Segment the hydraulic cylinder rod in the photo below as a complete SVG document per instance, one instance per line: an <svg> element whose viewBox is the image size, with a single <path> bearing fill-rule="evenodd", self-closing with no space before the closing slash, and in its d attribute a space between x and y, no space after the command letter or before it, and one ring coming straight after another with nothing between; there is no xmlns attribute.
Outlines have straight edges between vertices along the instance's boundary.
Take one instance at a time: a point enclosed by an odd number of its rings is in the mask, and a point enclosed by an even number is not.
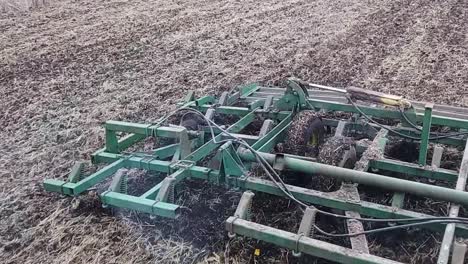
<svg viewBox="0 0 468 264"><path fill-rule="evenodd" d="M411 103L407 100L400 96L392 95L373 91L355 87L350 87L343 89L332 87L320 85L319 84L307 83L308 86L336 92L341 93L347 94L351 97L359 100L375 102L380 103L387 105L400 107L407 108L411 108Z"/></svg>
<svg viewBox="0 0 468 264"><path fill-rule="evenodd" d="M273 154L261 152L256 152L273 166L277 168L286 168L293 171L301 172L313 175L322 175L361 184L373 186L393 191L407 193L416 195L459 204L468 206L468 193L462 191L406 180L365 172L328 165L324 164L290 157L279 154ZM248 150L244 149L240 149L238 153L242 160L257 162L256 158L254 154Z"/></svg>

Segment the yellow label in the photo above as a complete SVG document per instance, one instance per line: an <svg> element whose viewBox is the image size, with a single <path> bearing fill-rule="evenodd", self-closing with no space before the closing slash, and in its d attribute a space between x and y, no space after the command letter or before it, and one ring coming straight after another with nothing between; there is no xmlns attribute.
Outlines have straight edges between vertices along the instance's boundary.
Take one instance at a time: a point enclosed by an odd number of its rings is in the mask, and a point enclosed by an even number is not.
<svg viewBox="0 0 468 264"><path fill-rule="evenodd" d="M318 134L314 133L313 133L309 141L309 144L313 146L317 146L318 144Z"/></svg>
<svg viewBox="0 0 468 264"><path fill-rule="evenodd" d="M255 249L254 254L256 256L260 256L260 249Z"/></svg>

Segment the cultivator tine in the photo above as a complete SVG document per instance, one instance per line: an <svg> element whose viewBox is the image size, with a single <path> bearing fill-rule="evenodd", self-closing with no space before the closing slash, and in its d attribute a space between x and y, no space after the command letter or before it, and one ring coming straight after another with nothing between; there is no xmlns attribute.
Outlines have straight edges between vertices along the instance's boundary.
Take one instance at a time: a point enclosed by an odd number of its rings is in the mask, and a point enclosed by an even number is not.
<svg viewBox="0 0 468 264"><path fill-rule="evenodd" d="M174 195L175 189L175 178L168 176L162 182L161 187L157 195L155 200L159 202L167 202L172 203L174 202L175 194Z"/></svg>
<svg viewBox="0 0 468 264"><path fill-rule="evenodd" d="M83 170L85 166L85 162L76 162L72 168L72 169L68 177L68 182L72 183L76 183L83 179L83 174L84 176Z"/></svg>
<svg viewBox="0 0 468 264"><path fill-rule="evenodd" d="M269 110L273 105L274 96L272 95L270 95L266 97L263 107L264 110Z"/></svg>
<svg viewBox="0 0 468 264"><path fill-rule="evenodd" d="M223 92L221 95L219 101L218 99L218 104L222 106L227 105L229 96L229 92Z"/></svg>
<svg viewBox="0 0 468 264"><path fill-rule="evenodd" d="M339 192L344 194L347 198L357 204L360 202L360 198L358 190L355 184L346 183L342 183L341 187ZM365 235L361 235L354 237L350 237L352 248L361 252L369 253L367 239ZM351 146L350 149L345 151L341 160L338 165L340 167L344 167L348 164L352 164L354 168L357 158L356 150L354 146ZM360 221L352 219L348 219L346 222L347 230L351 233L364 231L364 227ZM336 128L335 133L335 137L344 137L345 135L346 121L339 121ZM345 215L348 217L357 218L361 217L359 213L352 211L345 211Z"/></svg>
<svg viewBox="0 0 468 264"><path fill-rule="evenodd" d="M357 155L356 150L354 146L351 146L350 149L345 151L343 157L343 158L338 165L340 167L345 167L351 165L354 167L354 163L355 164L357 159Z"/></svg>
<svg viewBox="0 0 468 264"><path fill-rule="evenodd" d="M237 218L246 220L250 220L251 214L252 202L254 195L254 193L250 191L245 191L242 195L235 212L234 217ZM232 237L236 237L234 232L232 232L232 226L229 226L227 222L227 224L228 236L232 238Z"/></svg>
<svg viewBox="0 0 468 264"><path fill-rule="evenodd" d="M304 212L297 234L301 236L314 238L313 237L314 233L314 227L316 218L317 210L315 207L307 207ZM296 249L292 251L292 253L295 257L299 257L303 254L298 250L297 246Z"/></svg>
<svg viewBox="0 0 468 264"><path fill-rule="evenodd" d="M187 95L184 97L183 102L186 103L193 101L195 99L195 95L194 91L189 91Z"/></svg>
<svg viewBox="0 0 468 264"><path fill-rule="evenodd" d="M369 253L368 243L367 239L365 235L360 235L358 236L350 237L350 240L352 248L360 252ZM357 187L357 185L353 184L343 184L341 190L342 191L346 192L349 197L349 199L355 203L359 204L360 200L359 193ZM349 233L354 233L363 232L364 228L362 222L358 220L352 219L346 219L346 225ZM352 218L359 218L362 216L358 213L353 211L345 211L345 216Z"/></svg>
<svg viewBox="0 0 468 264"><path fill-rule="evenodd" d="M235 216L245 220L250 220L252 203L252 200L254 196L254 193L250 191L245 191L242 196L240 200L237 208L234 215Z"/></svg>
<svg viewBox="0 0 468 264"><path fill-rule="evenodd" d="M207 110L205 114L205 118L209 120L213 120L215 113L215 109L213 108L211 108Z"/></svg>
<svg viewBox="0 0 468 264"><path fill-rule="evenodd" d="M274 121L270 119L268 119L263 122L263 123L259 133L259 137L263 137L272 129L274 125Z"/></svg>
<svg viewBox="0 0 468 264"><path fill-rule="evenodd" d="M180 160L181 152L180 148L177 148L173 156L172 157L171 161L174 163Z"/></svg>
<svg viewBox="0 0 468 264"><path fill-rule="evenodd" d="M309 237L313 237L314 231L313 233L313 228L315 224L316 214L317 214L317 210L316 208L311 206L306 208L302 219L299 227L298 234L302 234L305 236Z"/></svg>
<svg viewBox="0 0 468 264"><path fill-rule="evenodd" d="M115 174L112 179L112 181L109 187L109 191L125 194L126 194L128 190L127 181L127 174L128 170L126 169L119 169Z"/></svg>
<svg viewBox="0 0 468 264"><path fill-rule="evenodd" d="M339 121L335 131L335 137L338 136L343 136L345 135L345 131L346 123L345 121Z"/></svg>
<svg viewBox="0 0 468 264"><path fill-rule="evenodd" d="M179 126L175 126L173 127L178 127L183 129L178 133L178 141L179 139L178 146L179 146L174 154L172 158L172 162L176 162L180 160L182 160L186 157L191 153L191 144L187 130L183 127Z"/></svg>
<svg viewBox="0 0 468 264"><path fill-rule="evenodd" d="M458 240L454 242L452 255L451 264L464 264L465 262L465 256L467 251L467 247L466 243L462 240L460 241Z"/></svg>
<svg viewBox="0 0 468 264"><path fill-rule="evenodd" d="M442 146L436 145L434 148L431 164L432 166L437 168L440 167L442 157L444 150L444 148Z"/></svg>
<svg viewBox="0 0 468 264"><path fill-rule="evenodd" d="M185 159L191 152L191 145L188 134L187 130L183 130L179 135L179 143L180 153L181 159Z"/></svg>

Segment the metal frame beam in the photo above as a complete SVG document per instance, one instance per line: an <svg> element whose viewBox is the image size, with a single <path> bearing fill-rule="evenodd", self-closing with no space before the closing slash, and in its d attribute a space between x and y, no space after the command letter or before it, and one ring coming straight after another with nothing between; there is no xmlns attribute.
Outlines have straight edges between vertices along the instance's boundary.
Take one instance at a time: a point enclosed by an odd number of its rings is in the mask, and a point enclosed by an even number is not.
<svg viewBox="0 0 468 264"><path fill-rule="evenodd" d="M347 248L328 243L299 234L295 234L238 218L234 217L231 217L226 220L227 230L231 229L234 233L255 239L264 241L275 244L279 246L293 250L296 252L301 252L340 263L369 264L401 264L401 263L369 254L361 253L352 249Z"/></svg>
<svg viewBox="0 0 468 264"><path fill-rule="evenodd" d="M304 160L288 157L281 157L285 166L291 170L305 173L315 175L315 174L332 177L361 184L373 186L393 191L409 193L423 197L427 197L444 201L458 203L464 205L468 205L468 193L463 191L456 190L417 182L394 178L366 172L362 172ZM258 152L261 156L274 166L274 164L277 159L277 155L263 152ZM256 161L254 156L250 151L244 150L238 154L242 159L248 161Z"/></svg>

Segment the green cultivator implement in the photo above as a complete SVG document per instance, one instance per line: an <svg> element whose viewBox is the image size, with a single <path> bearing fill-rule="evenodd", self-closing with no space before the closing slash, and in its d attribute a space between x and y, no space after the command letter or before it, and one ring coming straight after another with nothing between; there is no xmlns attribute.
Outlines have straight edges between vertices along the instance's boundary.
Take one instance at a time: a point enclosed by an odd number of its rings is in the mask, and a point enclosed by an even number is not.
<svg viewBox="0 0 468 264"><path fill-rule="evenodd" d="M466 246L457 240L468 237L468 218L459 217L460 208L468 205L468 194L465 190L468 170L468 150L465 146L468 133L468 109L463 108L408 101L400 97L372 92L356 88L340 89L305 83L295 79L288 79L286 88L249 85L230 92L225 92L218 98L208 96L197 98L190 92L176 110L153 124L145 124L111 121L105 123L105 147L92 155L92 163L109 163L106 167L88 176L82 176L80 163L73 168L67 181L49 179L44 182L46 190L73 196L81 194L105 181L110 182L110 188L100 194L103 205L140 211L162 217L177 218L181 207L174 203L177 184L189 178L244 191L234 215L226 220L226 230L230 236L241 235L274 244L291 250L295 256L307 254L341 263L399 263L392 260L370 254L366 235L398 229L422 228L444 233L437 263L463 263ZM285 231L253 222L249 214L255 193L265 193L290 199L303 209L303 217L296 232ZM124 168L134 168L168 174L165 178L154 186L147 186L143 194L134 196L128 187ZM405 201L417 196L450 204L448 216L433 216L405 209ZM316 222L320 215L345 220L347 233L325 232ZM359 192L360 187L392 193L392 198L387 203L367 201ZM450 169L440 166L448 149L464 152L461 162ZM127 149L149 138L157 138L158 147L150 151L131 151ZM325 191L306 182L312 179L338 183L336 190ZM347 237L350 246L346 247L319 240L317 236ZM388 148L398 143L402 144L399 155L388 155ZM364 230L370 224L380 223L379 228ZM407 151L415 154L413 160L403 156ZM236 120L221 126L217 120ZM253 123L261 124L252 134Z"/></svg>

